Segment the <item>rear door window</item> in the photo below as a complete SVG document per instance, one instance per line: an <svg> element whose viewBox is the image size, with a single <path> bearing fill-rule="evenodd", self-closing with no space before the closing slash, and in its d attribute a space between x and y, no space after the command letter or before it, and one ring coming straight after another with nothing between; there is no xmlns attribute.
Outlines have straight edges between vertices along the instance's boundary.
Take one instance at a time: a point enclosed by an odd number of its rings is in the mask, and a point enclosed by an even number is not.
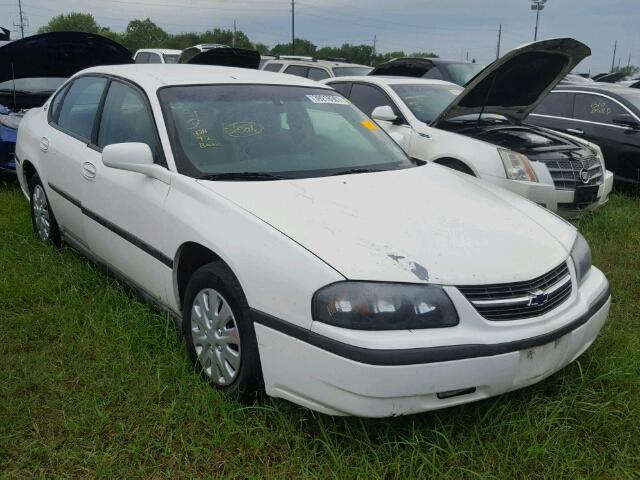
<svg viewBox="0 0 640 480"><path fill-rule="evenodd" d="M290 74L303 77L307 77L307 75L309 67L298 65L290 65L285 69L284 73Z"/></svg>
<svg viewBox="0 0 640 480"><path fill-rule="evenodd" d="M309 67L308 76L309 79L316 80L316 81L325 79L330 77L330 74L325 70L320 68L314 67Z"/></svg>
<svg viewBox="0 0 640 480"><path fill-rule="evenodd" d="M135 63L139 63L137 64L144 63L148 63L149 59L149 53L145 52L139 52L135 59Z"/></svg>
<svg viewBox="0 0 640 480"><path fill-rule="evenodd" d="M576 119L613 125L613 118L621 114L627 113L626 110L613 100L600 95L577 93L575 98L574 115Z"/></svg>
<svg viewBox="0 0 640 480"><path fill-rule="evenodd" d="M533 112L535 114L553 116L567 118L571 118L573 113L574 93L566 92L551 92Z"/></svg>
<svg viewBox="0 0 640 480"><path fill-rule="evenodd" d="M57 125L71 134L84 140L90 141L97 110L105 87L107 83L107 79L102 77L81 77L74 81L63 101L60 111Z"/></svg>
<svg viewBox="0 0 640 480"><path fill-rule="evenodd" d="M265 71L278 72L279 72L282 66L282 63L268 63L264 68Z"/></svg>

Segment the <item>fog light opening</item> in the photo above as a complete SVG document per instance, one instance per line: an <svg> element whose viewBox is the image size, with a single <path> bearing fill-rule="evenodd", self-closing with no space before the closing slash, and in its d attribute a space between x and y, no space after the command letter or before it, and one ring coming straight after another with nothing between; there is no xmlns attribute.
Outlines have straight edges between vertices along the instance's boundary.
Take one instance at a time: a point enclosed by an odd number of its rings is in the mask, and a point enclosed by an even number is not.
<svg viewBox="0 0 640 480"><path fill-rule="evenodd" d="M437 393L438 399L446 399L459 396L470 394L476 392L476 387L472 387L470 388L460 389L441 392Z"/></svg>

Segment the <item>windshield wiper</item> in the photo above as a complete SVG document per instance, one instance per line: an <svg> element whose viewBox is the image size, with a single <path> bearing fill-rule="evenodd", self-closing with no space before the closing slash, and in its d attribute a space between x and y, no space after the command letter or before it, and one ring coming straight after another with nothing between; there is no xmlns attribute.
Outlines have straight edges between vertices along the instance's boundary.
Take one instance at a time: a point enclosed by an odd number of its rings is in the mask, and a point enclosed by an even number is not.
<svg viewBox="0 0 640 480"><path fill-rule="evenodd" d="M290 177L283 176L266 172L228 172L227 173L205 174L196 178L200 180L219 180L226 181L241 180L258 181L279 180L290 179Z"/></svg>
<svg viewBox="0 0 640 480"><path fill-rule="evenodd" d="M384 170L375 169L363 168L352 168L352 169L341 171L333 174L330 176L335 176L351 174L367 173L376 172L380 172Z"/></svg>

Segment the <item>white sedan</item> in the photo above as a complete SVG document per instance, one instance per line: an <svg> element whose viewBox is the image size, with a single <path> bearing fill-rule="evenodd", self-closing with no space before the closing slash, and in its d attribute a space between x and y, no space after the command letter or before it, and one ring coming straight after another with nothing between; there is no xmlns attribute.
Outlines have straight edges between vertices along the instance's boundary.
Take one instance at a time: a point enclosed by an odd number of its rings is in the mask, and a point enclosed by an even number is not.
<svg viewBox="0 0 640 480"><path fill-rule="evenodd" d="M562 38L542 41L514 49L476 75L464 89L452 83L431 79L383 76L358 76L329 79L324 82L339 91L370 116L397 141L410 156L426 161L438 163L474 176L517 193L565 217L575 217L605 205L613 186L613 173L606 170L603 156L599 147L582 139L523 123L529 113L545 98L547 93L578 63L590 53L588 47L572 39Z"/></svg>
<svg viewBox="0 0 640 480"><path fill-rule="evenodd" d="M259 390L328 414L379 417L421 412L482 399L538 382L575 360L594 341L607 318L610 304L610 287L603 273L592 265L588 243L570 224L514 194L433 164L412 161L380 128L335 91L300 77L258 71L191 65L132 65L91 68L70 79L43 107L29 111L21 125L17 145L18 173L22 188L30 200L34 228L40 239L59 245L62 240L138 288L150 301L172 314L181 327L191 359L207 381L237 399L252 399Z"/></svg>

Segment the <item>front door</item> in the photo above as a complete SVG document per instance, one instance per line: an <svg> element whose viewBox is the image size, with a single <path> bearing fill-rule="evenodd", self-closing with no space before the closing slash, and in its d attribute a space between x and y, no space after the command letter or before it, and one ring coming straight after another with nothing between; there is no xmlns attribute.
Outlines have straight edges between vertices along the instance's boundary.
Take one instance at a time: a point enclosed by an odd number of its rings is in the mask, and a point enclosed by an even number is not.
<svg viewBox="0 0 640 480"><path fill-rule="evenodd" d="M92 146L97 156L91 163L96 175L91 178L84 178L83 206L85 211L85 228L91 250L111 267L157 299L167 300L165 286L171 282L173 254L165 251L164 233L170 226L165 223L164 205L170 186L158 180L142 174L106 167L102 162L100 153L104 147L116 143L139 142L149 145L157 162L163 165L163 157L152 114L145 96L135 86L113 80L110 85L104 103L96 138L96 144Z"/></svg>

